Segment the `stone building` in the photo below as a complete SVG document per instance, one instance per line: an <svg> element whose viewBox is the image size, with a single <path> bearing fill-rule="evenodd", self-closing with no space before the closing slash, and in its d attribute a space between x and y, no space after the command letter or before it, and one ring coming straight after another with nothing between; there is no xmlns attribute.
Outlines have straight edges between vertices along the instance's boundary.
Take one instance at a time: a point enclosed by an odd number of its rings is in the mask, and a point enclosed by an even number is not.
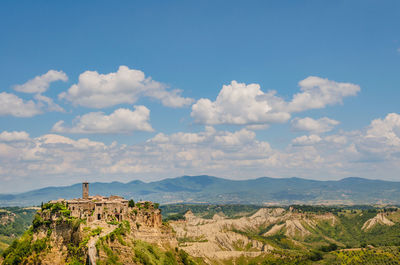
<svg viewBox="0 0 400 265"><path fill-rule="evenodd" d="M112 196L106 197L97 195L95 196L89 196L89 182L82 182L82 198L67 200L66 201L68 208L71 212L71 216L87 220L88 222L92 222L97 220L108 221L121 221L129 218L128 205L128 200L125 199L119 196Z"/></svg>

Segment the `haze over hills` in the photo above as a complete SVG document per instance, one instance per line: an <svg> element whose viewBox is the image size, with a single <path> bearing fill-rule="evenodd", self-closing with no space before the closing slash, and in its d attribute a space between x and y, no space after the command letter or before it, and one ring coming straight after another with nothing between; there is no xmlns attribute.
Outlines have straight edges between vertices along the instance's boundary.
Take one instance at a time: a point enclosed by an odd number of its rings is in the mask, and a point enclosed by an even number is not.
<svg viewBox="0 0 400 265"><path fill-rule="evenodd" d="M370 204L381 203L400 204L400 182L395 182L357 178L347 178L337 181L321 181L296 178L284 178L280 179L264 177L256 179L242 180L232 180L203 175L204 176L185 176L147 183L137 180L126 183L117 182L105 183L96 182L90 184L90 191L92 195L98 194L107 195L118 195L128 198L132 198L136 201L141 200L152 200L163 204L172 203L229 203L252 204L275 204L279 205L299 203L310 204ZM19 206L38 205L42 202L60 198L77 198L81 196L81 184L79 183L70 186L58 187L48 187L17 194L0 194L0 206Z"/></svg>

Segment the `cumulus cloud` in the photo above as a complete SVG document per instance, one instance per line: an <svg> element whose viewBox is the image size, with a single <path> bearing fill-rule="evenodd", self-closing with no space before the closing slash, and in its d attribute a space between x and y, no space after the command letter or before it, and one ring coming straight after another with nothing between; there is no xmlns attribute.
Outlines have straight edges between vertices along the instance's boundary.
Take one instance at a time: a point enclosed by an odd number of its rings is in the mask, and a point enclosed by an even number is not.
<svg viewBox="0 0 400 265"><path fill-rule="evenodd" d="M17 117L31 117L36 115L42 113L40 105L31 100L26 101L11 93L2 92L0 95L0 116L9 115Z"/></svg>
<svg viewBox="0 0 400 265"><path fill-rule="evenodd" d="M41 94L36 94L34 97L38 102L43 103L47 105L47 109L50 111L65 112L65 111L62 107L57 104L50 98Z"/></svg>
<svg viewBox="0 0 400 265"><path fill-rule="evenodd" d="M98 133L102 134L121 133L129 133L135 131L153 131L153 129L149 123L150 114L150 110L144 106L134 106L135 110L133 111L129 109L121 108L116 110L108 116L102 112L92 112L76 118L72 127L64 127L64 121L60 121L55 124L52 129L53 132L66 133L80 133L91 134Z"/></svg>
<svg viewBox="0 0 400 265"><path fill-rule="evenodd" d="M59 99L65 99L77 105L94 108L101 108L108 107L124 103L135 103L139 97L145 96L160 100L164 106L173 107L182 107L192 103L192 99L181 97L181 90L176 90L168 91L165 84L155 81L148 77L140 70L130 69L126 66L120 66L117 72L106 74L100 74L95 71L86 71L79 76L79 82L71 86L66 93L64 92L59 95Z"/></svg>
<svg viewBox="0 0 400 265"><path fill-rule="evenodd" d="M292 101L288 105L288 110L292 112L298 112L310 109L314 109L323 108L329 105L340 103L342 103L343 97L354 96L360 91L360 86L350 83L345 83L337 82L330 80L313 76L311 76L299 82L301 92L294 95Z"/></svg>
<svg viewBox="0 0 400 265"><path fill-rule="evenodd" d="M396 113L390 113L383 119L377 119L373 120L366 130L365 134L360 138L356 142L355 147L359 153L365 157L365 159L380 160L384 160L395 155L399 156L400 152L400 115Z"/></svg>
<svg viewBox="0 0 400 265"><path fill-rule="evenodd" d="M14 89L19 92L30 93L41 93L46 92L52 82L58 81L62 81L66 82L68 79L67 75L62 71L50 70L47 73L40 76L37 76L34 78L21 85L18 85L14 86Z"/></svg>
<svg viewBox="0 0 400 265"><path fill-rule="evenodd" d="M15 141L10 139L29 137L25 135L17 136L12 132L8 134L2 133L0 145L0 181L2 181L0 192L6 192L5 186L13 188L16 180L30 188L35 185L42 179L41 185L55 185L62 181L66 184L75 183L84 180L109 181L109 179L127 181L136 178L149 181L161 178L177 176L187 174L193 175L206 174L232 178L245 178L261 176L323 178L340 178L352 176L392 178L400 171L400 139L398 133L400 114L392 113L380 119L373 120L369 126L359 131L340 131L335 134L324 136L314 134L297 137L286 147L279 149L272 148L269 143L257 139L255 132L245 128L237 131L221 131L207 125L203 131L193 132L179 132L170 134L160 133L146 141L130 145L114 143L107 144L87 139L73 139L55 134L49 134L26 140Z"/></svg>
<svg viewBox="0 0 400 265"><path fill-rule="evenodd" d="M400 115L396 113L390 113L383 119L377 119L373 120L368 128L366 136L368 138L379 138L386 142L387 144L392 145L400 146Z"/></svg>
<svg viewBox="0 0 400 265"><path fill-rule="evenodd" d="M324 136L324 140L329 143L338 144L342 145L346 144L348 140L346 135L330 135L325 137Z"/></svg>
<svg viewBox="0 0 400 265"><path fill-rule="evenodd" d="M30 139L28 133L24 131L12 131L14 132L2 131L4 132L0 133L0 141L8 142L15 141L25 141Z"/></svg>
<svg viewBox="0 0 400 265"><path fill-rule="evenodd" d="M256 136L254 132L246 129L242 129L238 131L233 132L225 131L218 131L210 126L206 126L205 130L201 132L195 133L186 133L180 132L169 135L165 135L164 133L160 133L146 142L151 143L160 143L164 144L167 143L179 145L208 145L208 144L222 148L229 148L233 146L241 147L248 143L250 143L255 140L255 136Z"/></svg>
<svg viewBox="0 0 400 265"><path fill-rule="evenodd" d="M242 125L247 124L254 124L276 122L286 122L290 117L290 113L275 111L273 108L277 101L272 93L267 94L263 92L258 84L251 84L247 85L243 83L232 81L230 85L224 85L219 94L214 102L208 99L203 98L197 101L192 107L191 115L195 120L196 122L204 124L238 124Z"/></svg>
<svg viewBox="0 0 400 265"><path fill-rule="evenodd" d="M48 134L41 136L34 139L37 144L36 147L39 146L46 149L52 149L65 148L66 150L70 149L70 150L74 149L81 150L97 150L101 151L105 149L106 145L101 142L92 141L86 138L78 139L79 140L74 140L70 138L55 134Z"/></svg>
<svg viewBox="0 0 400 265"><path fill-rule="evenodd" d="M343 158L337 157L338 161L342 162L346 159L359 163L371 163L371 165L377 166L375 162L384 163L382 162L398 163L400 159L400 115L396 113L391 113L382 119L376 119L371 122L369 126L362 130L346 132L340 131L339 133L323 137L314 134L301 136L292 140L292 146L311 146L318 149L322 153L335 153Z"/></svg>
<svg viewBox="0 0 400 265"><path fill-rule="evenodd" d="M313 119L309 117L304 117L306 118L296 118L291 121L291 125L293 130L300 131L307 131L311 133L315 133L317 134L327 132L332 130L335 126L339 124L339 121L338 121L324 117L317 120Z"/></svg>
<svg viewBox="0 0 400 265"><path fill-rule="evenodd" d="M311 76L299 82L301 92L294 95L291 101L287 102L279 96L276 96L276 91L263 92L258 84L245 84L232 81L230 85L224 85L218 95L215 101L204 98L199 99L192 107L191 115L197 123L214 125L215 124L237 124L242 125L265 124L281 122L285 122L290 119L291 113L320 108L335 104L341 103L343 98L356 95L360 89L358 85L347 83L341 83L318 77Z"/></svg>
<svg viewBox="0 0 400 265"><path fill-rule="evenodd" d="M306 145L313 145L317 143L321 142L321 139L322 140L320 136L313 134L311 135L306 135L298 137L292 140L293 145L305 146Z"/></svg>

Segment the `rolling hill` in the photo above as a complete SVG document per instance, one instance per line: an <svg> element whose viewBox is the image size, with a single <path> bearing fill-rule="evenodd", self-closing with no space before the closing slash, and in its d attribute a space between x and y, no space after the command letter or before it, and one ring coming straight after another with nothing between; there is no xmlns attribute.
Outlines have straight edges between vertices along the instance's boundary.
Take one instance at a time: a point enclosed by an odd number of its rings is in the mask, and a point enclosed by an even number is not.
<svg viewBox="0 0 400 265"><path fill-rule="evenodd" d="M264 177L255 179L243 180L232 180L203 175L204 176L185 176L147 183L137 180L126 183L117 182L105 183L96 182L90 184L90 191L92 195L98 194L105 195L118 195L128 198L132 198L136 201L141 200L152 200L163 204L174 203L229 203L252 204L274 204L279 205L300 203L305 204L400 204L400 182L395 182L357 178L347 178L336 181L321 181L296 178L280 178L282 179ZM67 199L81 197L81 183L69 186L59 187L48 187L17 194L0 194L0 206L23 206L38 205L42 202L46 202L53 199L63 198Z"/></svg>

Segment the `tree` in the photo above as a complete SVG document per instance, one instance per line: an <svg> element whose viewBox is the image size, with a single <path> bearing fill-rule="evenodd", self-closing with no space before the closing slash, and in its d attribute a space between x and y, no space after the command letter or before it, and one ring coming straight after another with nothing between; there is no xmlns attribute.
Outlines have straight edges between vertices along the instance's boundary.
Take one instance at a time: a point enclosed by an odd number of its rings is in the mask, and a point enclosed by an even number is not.
<svg viewBox="0 0 400 265"><path fill-rule="evenodd" d="M135 207L135 204L133 199L131 199L130 201L129 199L128 206L131 207Z"/></svg>

